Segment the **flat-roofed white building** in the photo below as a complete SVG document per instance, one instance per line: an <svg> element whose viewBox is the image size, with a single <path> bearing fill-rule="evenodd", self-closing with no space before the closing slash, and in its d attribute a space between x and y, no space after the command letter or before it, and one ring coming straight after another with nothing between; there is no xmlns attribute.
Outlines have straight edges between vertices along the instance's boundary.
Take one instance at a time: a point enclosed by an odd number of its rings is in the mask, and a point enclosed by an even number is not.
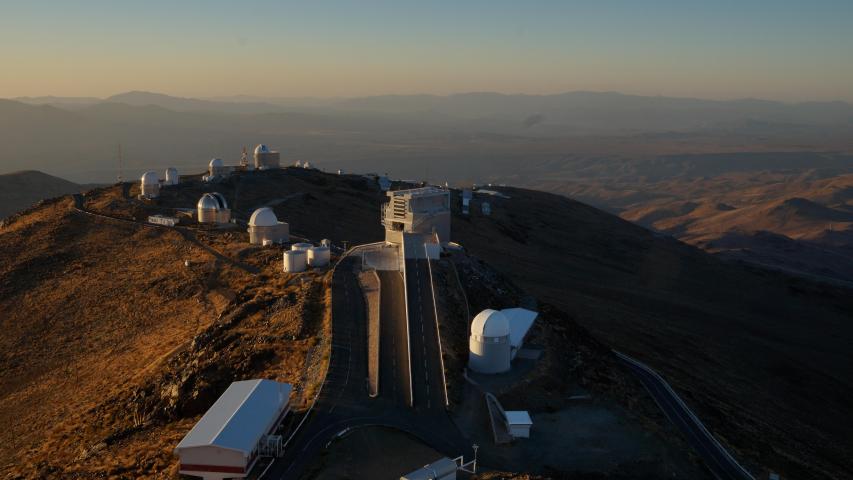
<svg viewBox="0 0 853 480"><path fill-rule="evenodd" d="M533 423L528 411L505 411L504 413L506 418L507 426L510 435L514 438L530 438L530 430L533 424Z"/></svg>
<svg viewBox="0 0 853 480"><path fill-rule="evenodd" d="M179 473L201 477L207 480L218 480L226 478L243 478L248 475L258 458L262 443L288 411L291 388L289 384L261 379L233 382L176 447L174 451L180 460Z"/></svg>
<svg viewBox="0 0 853 480"><path fill-rule="evenodd" d="M400 477L400 480L456 480L457 463L448 457L444 457L415 471L411 472Z"/></svg>
<svg viewBox="0 0 853 480"><path fill-rule="evenodd" d="M429 234L436 233L441 243L450 241L450 224L451 220L450 205L450 191L435 187L424 187L412 189L392 191L387 192L390 201L382 205L382 222L386 229L386 242L398 244L403 244L403 233Z"/></svg>

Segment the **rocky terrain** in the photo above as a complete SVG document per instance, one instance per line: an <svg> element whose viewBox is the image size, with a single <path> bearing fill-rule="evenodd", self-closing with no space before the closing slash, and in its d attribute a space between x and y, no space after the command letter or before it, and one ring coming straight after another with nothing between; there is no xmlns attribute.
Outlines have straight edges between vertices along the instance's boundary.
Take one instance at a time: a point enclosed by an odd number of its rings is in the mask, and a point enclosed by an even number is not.
<svg viewBox="0 0 853 480"><path fill-rule="evenodd" d="M174 470L173 447L208 402L232 379L261 376L303 385L322 335L327 277L317 274L305 284L280 272L280 252L248 246L245 229L174 231L86 215L75 210L71 196L50 200L6 220L0 230L0 419L4 428L0 445L0 472L14 476L149 476ZM606 357L607 347L617 348L651 365L665 375L723 443L757 475L772 470L791 478L843 478L853 471L849 457L850 393L853 296L843 287L729 262L560 195L500 187L506 198L477 193L470 218L461 216L454 193L453 237L471 253L535 298L554 325L536 334L541 338L588 338L587 360ZM220 191L226 196L238 221L245 221L254 208L269 203L294 234L311 239L330 238L336 245L371 242L382 238L378 206L383 194L366 178L290 168L251 176L237 176L214 186L193 180L165 190L156 205L133 200L139 186L127 184L92 190L81 199L86 209L129 220L193 207L203 191ZM607 369L578 369L574 377L604 391L631 392L629 380ZM539 381L546 382L555 369L577 360L556 355L544 362ZM479 213L482 200L492 202L492 216ZM541 383L546 391L560 386Z"/></svg>

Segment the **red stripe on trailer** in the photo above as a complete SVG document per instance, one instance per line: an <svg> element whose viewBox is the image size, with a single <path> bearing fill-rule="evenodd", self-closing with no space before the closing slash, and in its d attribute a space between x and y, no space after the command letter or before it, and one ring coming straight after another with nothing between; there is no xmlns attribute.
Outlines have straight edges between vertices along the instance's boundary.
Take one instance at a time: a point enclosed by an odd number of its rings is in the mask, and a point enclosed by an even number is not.
<svg viewBox="0 0 853 480"><path fill-rule="evenodd" d="M245 468L243 467L232 466L212 465L190 464L180 464L180 471L205 471L209 472L232 473L245 473Z"/></svg>

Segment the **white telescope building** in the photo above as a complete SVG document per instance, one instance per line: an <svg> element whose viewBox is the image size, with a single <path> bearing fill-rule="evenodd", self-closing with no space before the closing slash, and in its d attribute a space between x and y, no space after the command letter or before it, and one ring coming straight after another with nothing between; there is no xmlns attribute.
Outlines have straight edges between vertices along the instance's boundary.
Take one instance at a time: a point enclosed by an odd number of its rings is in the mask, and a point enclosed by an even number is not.
<svg viewBox="0 0 853 480"><path fill-rule="evenodd" d="M279 222L272 208L266 207L256 209L250 218L248 230L251 244L258 244L262 245L266 242L279 243L284 243L289 241L289 225L285 222Z"/></svg>
<svg viewBox="0 0 853 480"><path fill-rule="evenodd" d="M152 171L148 171L142 175L140 182L140 198L155 198L159 196L160 190L160 186L159 179L156 172Z"/></svg>
<svg viewBox="0 0 853 480"><path fill-rule="evenodd" d="M440 242L448 242L450 238L450 224L451 220L450 205L450 191L434 187L424 187L414 189L391 191L387 192L390 201L382 205L382 222L386 229L386 242L399 244L403 243L403 233L426 234L437 233Z"/></svg>
<svg viewBox="0 0 853 480"><path fill-rule="evenodd" d="M511 308L502 310L486 309L479 313L472 322L469 340L469 368L476 372L488 374L500 373L509 371L511 362L521 348L528 332L532 326L538 314L533 311L521 308Z"/></svg>
<svg viewBox="0 0 853 480"><path fill-rule="evenodd" d="M256 169L266 169L279 168L280 164L280 156L278 151L271 151L266 144L258 144L254 151L254 161Z"/></svg>
<svg viewBox="0 0 853 480"><path fill-rule="evenodd" d="M216 223L221 224L230 222L230 210L224 196L217 192L212 193L207 193L202 196L197 205L197 219L199 223Z"/></svg>

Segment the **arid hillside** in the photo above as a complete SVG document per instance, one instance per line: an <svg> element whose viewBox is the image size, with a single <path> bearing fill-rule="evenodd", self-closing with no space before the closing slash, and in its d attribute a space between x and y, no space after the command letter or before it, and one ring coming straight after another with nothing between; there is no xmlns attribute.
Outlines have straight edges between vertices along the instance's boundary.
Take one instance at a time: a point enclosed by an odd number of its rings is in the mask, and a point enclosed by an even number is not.
<svg viewBox="0 0 853 480"><path fill-rule="evenodd" d="M43 199L50 198L81 191L84 187L69 181L37 171L22 171L0 175L0 219L26 208Z"/></svg>
<svg viewBox="0 0 853 480"><path fill-rule="evenodd" d="M280 251L248 246L245 228L168 230L76 212L72 197L62 197L11 217L0 229L0 418L4 429L0 451L0 472L35 477L67 474L144 477L175 466L170 450L211 399L229 380L262 376L311 388L310 364L323 337L326 276L316 274L305 284L280 272ZM754 472L778 471L791 478L842 478L851 474L848 399L853 392L851 362L853 296L849 290L727 261L562 196L505 187L505 198L477 193L471 217L462 217L454 192L453 238L529 293L569 314L606 344L634 356L664 373L717 435ZM364 177L290 168L234 177L219 184L186 183L165 189L155 205L134 200L139 186L127 184L93 190L81 198L86 209L127 220L194 207L203 191L223 192L240 223L257 207L270 204L296 235L316 240L329 237L337 245L380 241L379 205L384 195ZM492 203L492 216L479 214L484 198Z"/></svg>
<svg viewBox="0 0 853 480"><path fill-rule="evenodd" d="M10 218L0 230L0 415L0 473L28 478L111 477L144 478L176 472L172 448L198 417L233 380L261 377L291 382L299 389L293 405L299 409L318 381L306 362L322 362L322 333L327 325L327 277L322 271L299 276L281 273L281 253L273 249L261 250L236 262L237 250L246 250L245 232L213 232L184 236L175 231L91 216L74 210L72 197L62 197ZM86 196L87 203L121 198L121 187L96 190ZM224 255L215 257L210 247Z"/></svg>
<svg viewBox="0 0 853 480"><path fill-rule="evenodd" d="M493 215L454 216L453 235L464 246L513 279L531 293L573 315L578 322L614 348L634 356L664 372L713 430L757 471L764 468L783 473L790 478L844 478L853 472L849 457L851 416L848 399L853 392L850 345L853 341L853 294L849 289L719 259L700 250L562 196L520 189L500 188L509 198L476 194L472 211L479 212L479 201L490 201Z"/></svg>
<svg viewBox="0 0 853 480"><path fill-rule="evenodd" d="M617 214L623 218L722 256L820 280L853 282L853 158L848 154L832 152L752 152L671 155L642 159L600 159L572 164L554 164L555 172L549 176L544 168L537 168L526 178L512 183L568 196Z"/></svg>

